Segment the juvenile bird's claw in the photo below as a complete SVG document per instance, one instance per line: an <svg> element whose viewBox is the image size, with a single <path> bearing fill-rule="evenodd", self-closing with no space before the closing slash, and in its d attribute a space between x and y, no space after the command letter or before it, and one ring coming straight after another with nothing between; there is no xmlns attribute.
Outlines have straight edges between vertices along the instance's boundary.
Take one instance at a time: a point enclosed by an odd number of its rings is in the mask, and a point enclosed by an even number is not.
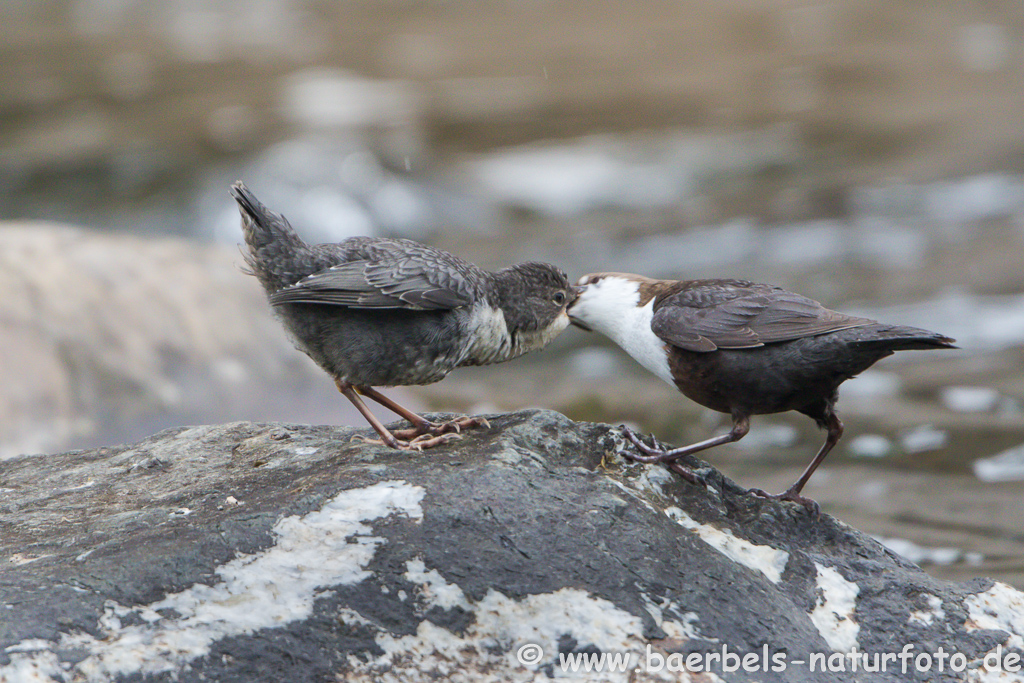
<svg viewBox="0 0 1024 683"><path fill-rule="evenodd" d="M414 450L421 453L424 450L447 442L461 439L461 435L450 433L440 435L422 434L410 440L395 439L395 443L393 447L402 450ZM360 435L355 435L350 439L350 443L355 441L368 444L390 446L381 439L375 439Z"/></svg>
<svg viewBox="0 0 1024 683"><path fill-rule="evenodd" d="M414 441L422 436L433 437L453 433L461 433L463 429L468 429L481 426L489 428L490 424L485 418L464 416L442 423L435 423L429 422L425 425L414 427L393 432L394 436L399 439Z"/></svg>

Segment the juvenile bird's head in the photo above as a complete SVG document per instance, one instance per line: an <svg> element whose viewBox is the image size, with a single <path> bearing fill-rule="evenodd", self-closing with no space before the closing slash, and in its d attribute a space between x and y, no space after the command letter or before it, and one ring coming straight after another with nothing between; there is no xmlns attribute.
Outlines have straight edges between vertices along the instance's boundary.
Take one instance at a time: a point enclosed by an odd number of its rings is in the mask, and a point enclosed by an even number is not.
<svg viewBox="0 0 1024 683"><path fill-rule="evenodd" d="M570 284L565 273L553 265L535 262L529 262L512 266L496 273L496 278L500 283L497 298L509 330L515 341L517 355L543 347L568 326L567 308L576 300L576 288Z"/></svg>

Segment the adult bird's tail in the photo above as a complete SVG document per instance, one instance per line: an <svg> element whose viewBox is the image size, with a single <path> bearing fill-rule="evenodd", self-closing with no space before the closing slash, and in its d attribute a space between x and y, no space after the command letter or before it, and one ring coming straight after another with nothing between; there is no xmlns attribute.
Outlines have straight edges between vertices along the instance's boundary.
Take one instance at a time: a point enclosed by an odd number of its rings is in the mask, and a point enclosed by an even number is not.
<svg viewBox="0 0 1024 683"><path fill-rule="evenodd" d="M942 349L940 348L956 349L955 340L940 334L923 329L905 326L877 324L863 328L866 334L864 339L858 339L855 343L871 346L880 346L892 351Z"/></svg>
<svg viewBox="0 0 1024 683"><path fill-rule="evenodd" d="M266 208L242 182L237 181L230 188L231 194L238 204L242 219L243 234L249 252L243 254L248 266L267 291L271 293L293 283L295 279L293 264L295 260L307 254L309 249L283 216Z"/></svg>

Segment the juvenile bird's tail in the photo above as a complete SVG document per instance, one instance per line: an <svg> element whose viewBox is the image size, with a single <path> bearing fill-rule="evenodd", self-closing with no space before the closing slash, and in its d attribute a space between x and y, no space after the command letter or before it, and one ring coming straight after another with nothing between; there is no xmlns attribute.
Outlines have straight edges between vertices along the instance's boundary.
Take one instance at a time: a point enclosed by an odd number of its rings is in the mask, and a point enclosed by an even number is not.
<svg viewBox="0 0 1024 683"><path fill-rule="evenodd" d="M242 252L247 264L269 294L294 282L292 263L295 259L308 251L308 247L298 235L283 216L267 209L242 182L237 181L230 188L231 194L238 204L242 219L242 227L248 252Z"/></svg>

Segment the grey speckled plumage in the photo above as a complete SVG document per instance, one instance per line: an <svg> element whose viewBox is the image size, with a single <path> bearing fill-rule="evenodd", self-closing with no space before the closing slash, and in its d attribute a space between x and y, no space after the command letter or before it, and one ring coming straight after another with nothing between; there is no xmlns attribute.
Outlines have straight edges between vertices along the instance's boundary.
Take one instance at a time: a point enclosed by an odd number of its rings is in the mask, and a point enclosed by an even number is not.
<svg viewBox="0 0 1024 683"><path fill-rule="evenodd" d="M667 281L620 273L597 273L580 278L581 293L569 311L574 324L606 334L647 367L697 403L732 416L734 425L730 433L677 449L648 446L628 429L625 434L643 454L633 457L644 462L664 462L693 483L700 478L677 462L680 458L746 436L750 415L797 411L809 416L828 432L825 443L792 488L774 497L801 503L816 511L816 504L799 494L804 485L841 436L844 428L835 411L839 385L873 365L877 361L900 350L955 348L951 338L922 329L886 324L833 311L808 298L779 287L740 280ZM759 495L768 496L764 491L751 490Z"/></svg>
<svg viewBox="0 0 1024 683"><path fill-rule="evenodd" d="M239 182L230 189L241 211L248 266L267 292L268 298L296 344L334 378L340 390L352 400L389 446L422 448L440 443L447 432L476 424L472 419L436 426L386 398L371 387L425 384L439 381L456 367L502 362L544 346L569 324L566 310L576 293L561 270L544 263L523 263L491 273L442 250L404 239L357 237L335 244L306 245L282 216L267 209ZM412 443L394 437L367 412L356 392L372 398L413 422Z"/></svg>

